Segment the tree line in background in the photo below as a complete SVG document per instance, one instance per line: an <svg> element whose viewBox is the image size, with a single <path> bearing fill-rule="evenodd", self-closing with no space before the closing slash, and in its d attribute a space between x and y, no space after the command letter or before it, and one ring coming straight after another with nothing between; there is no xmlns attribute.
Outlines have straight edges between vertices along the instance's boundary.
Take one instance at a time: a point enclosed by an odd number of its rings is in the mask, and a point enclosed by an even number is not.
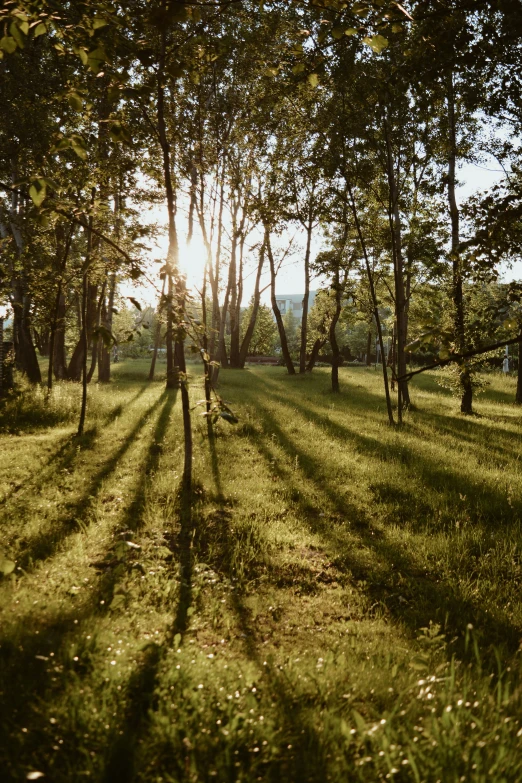
<svg viewBox="0 0 522 783"><path fill-rule="evenodd" d="M412 354L433 365L452 362L448 380L459 391L462 413L472 413L478 370L499 351L490 345L518 344L522 328L521 285L499 283L500 264L517 260L521 252L522 175L520 166L522 17L518 0L425 0L413 2L316 0L269 1L89 0L79 3L5 1L0 12L0 44L3 112L0 126L0 299L13 310L12 336L16 366L32 383L42 382L38 351L49 360L45 378L50 391L55 379L83 382L80 434L83 430L89 381L109 382L111 346L135 336L135 319L125 327L120 290L125 281L144 281L156 287L159 303L154 317L137 319L149 329L144 341L153 347L152 378L157 351L165 344L167 386L182 389L186 455L192 450L185 352L189 342L203 360L209 432L215 416L234 417L215 391L220 367L242 368L249 353L279 350L289 373L306 372L323 350L332 364L332 389L339 390L338 370L346 344L354 355L386 357L381 363L390 424L410 404L407 361ZM291 249L283 249L288 235L302 237L303 305L299 323L282 314L277 303L277 275ZM484 164L493 159L506 174L497 185L458 204L458 167L467 163ZM191 241L197 226L207 252L204 273L195 293L188 290L180 265L180 244ZM143 260L159 228L145 218L152 205L164 211L169 249L153 274ZM328 282L310 309L310 283L317 274ZM261 302L263 281L268 276L272 313ZM253 297L245 302L246 276L255 276ZM324 241L320 254L311 252L318 237ZM190 484L190 458L185 456L186 484Z"/></svg>

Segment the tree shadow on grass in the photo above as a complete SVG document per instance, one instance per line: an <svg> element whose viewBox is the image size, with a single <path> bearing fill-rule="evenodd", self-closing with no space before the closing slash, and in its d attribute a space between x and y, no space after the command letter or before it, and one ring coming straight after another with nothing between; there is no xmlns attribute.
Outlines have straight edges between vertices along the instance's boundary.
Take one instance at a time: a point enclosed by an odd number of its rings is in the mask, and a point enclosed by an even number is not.
<svg viewBox="0 0 522 783"><path fill-rule="evenodd" d="M127 506L122 523L123 527L132 530L136 530L143 526L143 515L147 500L147 488L156 473L163 450L163 441L169 424L172 411L176 401L177 390L165 390L160 400L164 400L164 404L156 422L153 437L148 449L145 461L140 470L140 474L131 503Z"/></svg>
<svg viewBox="0 0 522 783"><path fill-rule="evenodd" d="M328 764L325 754L323 739L313 724L308 696L300 692L295 683L289 681L284 672L263 660L266 654L259 636L259 629L252 620L250 611L244 601L244 591L237 588L231 591L232 608L236 616L243 647L248 657L263 674L264 689L269 690L265 697L271 700L279 716L279 733L282 737L284 744L263 769L251 770L252 755L248 746L238 749L237 759L243 774L263 775L264 781L311 781L326 780ZM232 517L229 504L223 490L215 439L211 437L208 442L218 515L217 524L207 531L201 531L198 543L198 554L206 558L207 552L200 550L209 545L208 536L213 539L215 555L215 566L232 584L236 577L233 552L237 550L237 530L232 530Z"/></svg>
<svg viewBox="0 0 522 783"><path fill-rule="evenodd" d="M5 780L23 780L30 769L42 770L50 780L68 783L71 771L62 765L62 760L77 759L75 768L77 773L86 763L80 711L76 714L79 688L89 677L98 661L92 659L100 654L96 639L96 622L107 614L116 583L121 579L121 572L115 567L98 576L92 590L85 590L70 599L68 608L61 605L51 614L34 615L29 624L27 616L3 628L0 634L0 760ZM151 650L145 650L140 664L131 676L128 686L132 708L137 720L141 720L141 710L147 698L146 684L151 658ZM70 693L73 698L71 718L55 728L48 721L54 710L60 715L64 710L63 691ZM97 754L120 736L113 726L113 737L109 731L105 744L95 739ZM59 754L51 748L57 730L62 741ZM136 683L142 681L142 701L138 701ZM100 700L105 699L105 694L99 693Z"/></svg>
<svg viewBox="0 0 522 783"><path fill-rule="evenodd" d="M133 428L125 437L120 447L106 460L102 466L87 483L80 497L68 505L59 519L51 521L40 528L37 534L28 541L19 541L19 546L24 550L20 560L20 565L27 571L38 561L47 559L55 553L64 540L87 524L92 502L96 497L105 481L116 469L119 463L156 410L163 402L167 393L165 391L156 401L139 419Z"/></svg>
<svg viewBox="0 0 522 783"><path fill-rule="evenodd" d="M460 496L472 499L475 504L480 500L484 507L477 519L472 519L473 524L488 526L496 530L500 521L509 526L515 520L522 518L522 500L508 497L499 489L493 488L480 481L475 481L468 475L455 469L449 470L448 465L437 463L427 457L421 448L426 433L418 432L420 447L400 439L400 433L395 442L382 442L376 438L335 422L327 414L317 412L317 402L312 406L306 406L296 400L293 396L279 395L279 401L301 415L305 419L313 422L342 444L351 443L357 452L363 454L379 463L391 461L401 466L403 470L414 468L422 487L412 491L412 501L410 505L413 510L419 510L419 492L427 488L437 493L442 492L455 502ZM429 516L429 503L423 502L424 518L409 516L414 529L436 531L436 521ZM469 428L467 422L456 421L457 432L448 431L456 440L460 439L461 427ZM273 430L272 422L276 419L265 410L266 427ZM415 431L416 423L405 425L404 432ZM404 485L411 484L411 476L405 476ZM435 416L435 414L421 414L427 418ZM473 507L469 507L469 513L474 514ZM321 473L322 465L315 468ZM284 436L290 444L288 436Z"/></svg>
<svg viewBox="0 0 522 783"><path fill-rule="evenodd" d="M14 733L19 741L12 746L7 744L0 753L5 758L5 769L14 770L18 780L20 759L27 759L32 768L42 769L54 780L66 781L70 780L60 763L60 757L71 758L81 727L77 724L66 737L62 728L62 755L49 752L49 742L42 742L42 733L40 705L45 704L47 714L52 714L52 705L67 685L63 680L69 673L75 688L90 674L89 650L76 650L78 639L84 639L87 628L92 634L96 619L109 611L116 584L122 579L122 569L127 572L136 553L131 549L128 563L114 564L113 558L106 558L109 565L99 574L92 591L83 591L71 600L71 606L65 611L60 607L52 616L41 617L37 623L27 624L27 617L0 632L0 657L4 663L0 677L0 703L4 700L3 716L8 714L8 705L19 704L14 721L12 713L3 733L6 738ZM181 588L175 618L162 648L155 644L148 645L139 655L139 661L127 683L122 682L125 707L123 718L108 732L106 741L96 752L104 758L98 779L113 783L127 783L135 779L138 769L138 747L140 739L147 734L163 652L171 645L176 634L186 631L192 599L191 517L185 515L187 498L182 492L179 499L180 533L177 541L180 563ZM165 392L133 429L118 451L110 460L110 465L122 456L128 444L159 404L164 401L154 432L151 445L140 470L140 478L125 519L137 521L134 513L138 507L143 510L147 476L157 469L161 451L153 447L159 444L166 431L176 394ZM29 727L27 734L20 733L20 726ZM76 662L71 651L75 642ZM35 656L41 656L41 660L35 665ZM109 468L104 465L104 477Z"/></svg>
<svg viewBox="0 0 522 783"><path fill-rule="evenodd" d="M68 434L60 438L56 448L43 463L38 470L27 477L25 481L17 483L15 487L0 499L0 507L6 504L16 495L22 495L27 489L32 488L33 492L37 491L51 479L56 472L71 468L81 451L91 450L99 433L99 424L87 428L82 436L78 437L75 433ZM119 403L110 410L102 419L101 424L105 427L110 426L124 411L124 405ZM147 384L143 384L139 391L125 403L127 407L133 404L144 392L147 388Z"/></svg>
<svg viewBox="0 0 522 783"><path fill-rule="evenodd" d="M459 589L448 582L441 581L439 574L422 571L406 550L379 529L374 527L373 521L360 507L356 506L332 484L321 461L300 449L281 428L271 412L257 403L257 412L262 422L276 436L279 446L288 454L289 462L297 459L304 480L299 481L295 473L277 462L275 453L261 434L255 432L251 438L259 452L284 483L286 491L300 507L302 519L306 521L312 531L320 536L327 545L335 547L336 565L343 571L364 584L374 603L382 605L394 620L416 632L433 620L441 621L449 633L454 633L461 637L467 623L471 622L482 634L486 643L508 648L513 653L518 647L521 629L499 614L494 617L476 602L459 594ZM362 450L377 458L382 445L374 439L351 432L339 431L338 426L304 408L303 413L308 417L315 416L326 427L335 428L337 437L349 437ZM414 453L407 458L420 468L425 481L432 475L437 486L444 486L443 479L448 475ZM325 522L326 517L319 516L325 507L333 508L339 524ZM311 501L304 498L303 488L308 483L312 485L315 498ZM462 478L462 492L472 492L475 487L473 483ZM400 458L404 450L404 445L386 446ZM360 545L355 546L349 540L349 535L355 535Z"/></svg>

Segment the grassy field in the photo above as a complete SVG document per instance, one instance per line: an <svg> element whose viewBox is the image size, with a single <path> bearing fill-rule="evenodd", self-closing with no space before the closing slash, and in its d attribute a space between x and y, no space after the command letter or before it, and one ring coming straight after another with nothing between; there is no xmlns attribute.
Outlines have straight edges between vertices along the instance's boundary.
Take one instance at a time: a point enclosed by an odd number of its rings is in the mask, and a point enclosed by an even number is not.
<svg viewBox="0 0 522 783"><path fill-rule="evenodd" d="M42 391L8 402L0 415L0 469L1 567L15 562L14 571L0 579L0 779L7 782L39 778L57 783L77 781L168 783L187 781L440 781L513 782L522 780L522 725L520 659L522 631L522 476L522 411L513 404L515 380L492 374L487 392L476 401L477 416L461 417L454 399L438 387L435 375L421 377L412 384L413 409L399 432L388 428L380 373L366 368L341 369L341 395L331 395L327 369L291 379L280 367L221 372L221 393L241 420L237 426L220 423L211 442L198 409L194 409L196 501L190 552L178 537L181 412L177 394L145 380L146 363L129 361L115 366L111 387L91 389L86 433L80 440L74 437L80 389L59 384L47 405ZM177 633L180 587L190 599L188 631ZM190 580L179 586L179 562L191 557ZM194 380L194 403L203 395Z"/></svg>

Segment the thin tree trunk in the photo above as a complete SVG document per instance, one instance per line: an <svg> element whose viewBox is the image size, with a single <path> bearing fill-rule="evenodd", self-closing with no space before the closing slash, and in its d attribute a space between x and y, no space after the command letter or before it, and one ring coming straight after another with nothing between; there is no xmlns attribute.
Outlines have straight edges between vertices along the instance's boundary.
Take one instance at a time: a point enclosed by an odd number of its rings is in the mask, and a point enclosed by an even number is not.
<svg viewBox="0 0 522 783"><path fill-rule="evenodd" d="M174 388L180 380L183 419L184 467L182 483L181 514L182 537L186 545L186 563L182 568L181 579L184 584L190 577L191 564L190 547L192 524L192 439L190 405L183 340L178 329L176 331L175 352L179 375L175 370L172 353L173 327L173 304L175 304L176 320L184 320L186 308L186 299L184 285L179 276L179 249L176 222L176 206L172 175L172 168L170 156L170 146L167 136L164 99L164 85L167 45L167 35L164 27L159 34L161 47L157 75L157 112L158 132L163 159L163 174L168 213L169 241L166 273L168 277L167 387ZM176 274L176 291L173 290L172 279ZM161 9L165 12L166 2L163 0Z"/></svg>
<svg viewBox="0 0 522 783"><path fill-rule="evenodd" d="M166 278L166 274L163 278L162 289L157 314L157 320L158 318L152 360L148 378L149 382L154 380L155 368L158 352L161 342L161 314L164 304Z"/></svg>
<svg viewBox="0 0 522 783"><path fill-rule="evenodd" d="M399 205L399 196L395 172L388 116L388 105L384 111L384 124L387 154L387 170L389 190L389 220L394 263L395 303L397 330L397 354L398 374L400 378L406 373L406 362L405 347L407 343L406 322L406 298L404 276L404 262L402 248L401 227ZM398 414L400 420L402 416L402 407L407 408L410 404L410 399L408 385L406 381L400 381L398 387L399 407Z"/></svg>
<svg viewBox="0 0 522 783"><path fill-rule="evenodd" d="M342 303L341 302L341 287L339 275L339 269L337 268L334 281L336 306L334 314L329 327L329 339L332 350L332 371L331 376L332 388L332 392L336 393L340 393L339 376L340 353L335 332L336 327L340 316Z"/></svg>
<svg viewBox="0 0 522 783"><path fill-rule="evenodd" d="M517 382L516 394L515 403L521 405L522 403L522 333L521 335L520 341L518 344L518 359Z"/></svg>
<svg viewBox="0 0 522 783"><path fill-rule="evenodd" d="M88 351L87 320L88 292L88 279L90 260L92 245L92 228L93 218L91 212L88 223L87 236L87 249L82 279L82 305L81 309L82 315L82 333L81 337L83 346L82 359L82 397L80 415L77 436L83 435L86 415L87 399L87 361ZM94 203L95 192L93 188L92 197Z"/></svg>
<svg viewBox="0 0 522 783"><path fill-rule="evenodd" d="M459 230L459 211L456 198L456 132L455 101L453 81L453 75L450 71L447 80L448 97L449 150L447 182L448 188L448 198L451 222L452 293L454 312L454 325L456 353L463 353L466 347L462 269L459 248L460 241ZM460 367L460 382L462 387L461 412L465 414L472 414L473 392L470 373L468 368L465 364Z"/></svg>
<svg viewBox="0 0 522 783"><path fill-rule="evenodd" d="M256 277L253 305L249 323L242 341L240 349L239 364L241 368L244 368L250 345L251 340L255 329L260 300L260 282L265 256L265 244L263 243L260 251L260 255Z"/></svg>
<svg viewBox="0 0 522 783"><path fill-rule="evenodd" d="M102 323L108 333L112 334L113 316L114 301L116 293L116 274L112 273L110 278L109 289L109 294L107 304L105 304L105 297L102 306ZM107 345L102 341L99 352L98 382L103 383L109 383L111 378L111 345Z"/></svg>
<svg viewBox="0 0 522 783"><path fill-rule="evenodd" d="M95 371L98 359L98 350L99 336L96 332L92 342L91 365L87 377L87 383L90 383ZM96 313L95 328L98 329L100 325L102 305L104 301L105 297L106 286L107 280L105 279L102 285L102 291L98 303Z"/></svg>
<svg viewBox="0 0 522 783"><path fill-rule="evenodd" d="M356 206L352 189L347 180L346 183L350 198L350 203L358 235L363 253L372 302L374 310L374 315L376 323L379 343L381 354L384 354L384 347L382 329L380 317L378 309L378 302L376 294L372 270L371 269L365 241L362 231ZM388 381L387 369L384 361L382 364L384 386L389 423L394 426L394 420ZM401 419L400 408L398 408L399 416L399 422Z"/></svg>
<svg viewBox="0 0 522 783"><path fill-rule="evenodd" d="M306 369L306 372L312 372L314 366L317 360L318 355L320 351L325 344L326 343L326 339L317 338L313 346Z"/></svg>
<svg viewBox="0 0 522 783"><path fill-rule="evenodd" d="M205 267L203 285L201 294L202 310L202 325L203 329L202 338L202 356L204 368L204 379L205 401L208 438L212 437L213 433L212 426L212 422L210 414L211 408L211 398L212 390L210 357L208 353L207 313L206 300L207 277L208 265Z"/></svg>
<svg viewBox="0 0 522 783"><path fill-rule="evenodd" d="M310 261L311 249L312 227L312 217L310 213L308 223L306 228L307 232L307 238L304 262L305 290L302 302L303 307L302 310L301 333L299 369L300 374L304 373L307 369L306 364L307 336L310 282Z"/></svg>
<svg viewBox="0 0 522 783"><path fill-rule="evenodd" d="M48 391L52 390L53 380L53 372L55 365L55 354L56 338L59 320L62 320L65 313L60 317L62 309L65 310L65 303L62 291L63 283L63 278L65 271L71 242L73 234L73 228L71 225L69 233L66 239L59 271L59 277L52 324L51 326L49 346L48 385ZM56 235L58 244L63 237L57 227ZM61 370L65 369L62 365Z"/></svg>
<svg viewBox="0 0 522 783"><path fill-rule="evenodd" d="M174 353L173 324L173 275L178 273L178 265L179 248L176 224L176 204L172 176L172 170L170 156L170 144L167 138L167 133L165 115L165 98L163 81L164 77L167 45L166 32L163 28L161 32L161 47L157 77L157 106L158 132L163 160L163 172L168 215L169 240L167 258L167 267L166 272L168 280L167 297L167 379L166 384L167 388L176 388L178 383Z"/></svg>
<svg viewBox="0 0 522 783"><path fill-rule="evenodd" d="M54 338L53 361L53 365L54 375L56 379L61 380L67 379L67 367L65 345L65 333L66 303L66 298L62 289L57 310L57 317L55 334Z"/></svg>
<svg viewBox="0 0 522 783"><path fill-rule="evenodd" d="M366 366L370 366L371 362L371 353L372 341L372 337L371 328L368 332L367 338L366 359Z"/></svg>
<svg viewBox="0 0 522 783"><path fill-rule="evenodd" d="M295 375L295 370L288 346L283 320L279 308L277 304L275 288L276 284L276 276L274 259L271 247L269 229L265 226L265 244L269 260L270 267L271 287L271 302L280 338L283 356L287 370L290 375Z"/></svg>

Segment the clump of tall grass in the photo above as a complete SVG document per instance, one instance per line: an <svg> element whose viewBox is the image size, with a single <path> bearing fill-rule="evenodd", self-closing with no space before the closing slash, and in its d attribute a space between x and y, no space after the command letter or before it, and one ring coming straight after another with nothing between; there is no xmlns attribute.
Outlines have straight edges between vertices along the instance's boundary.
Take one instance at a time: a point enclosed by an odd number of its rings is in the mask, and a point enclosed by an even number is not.
<svg viewBox="0 0 522 783"><path fill-rule="evenodd" d="M13 390L9 391L6 396L0 399L0 432L11 433L16 433L22 430L43 428L72 423L78 415L81 390L78 384L62 383L56 384L49 394L45 386L30 384L25 378L19 377Z"/></svg>

